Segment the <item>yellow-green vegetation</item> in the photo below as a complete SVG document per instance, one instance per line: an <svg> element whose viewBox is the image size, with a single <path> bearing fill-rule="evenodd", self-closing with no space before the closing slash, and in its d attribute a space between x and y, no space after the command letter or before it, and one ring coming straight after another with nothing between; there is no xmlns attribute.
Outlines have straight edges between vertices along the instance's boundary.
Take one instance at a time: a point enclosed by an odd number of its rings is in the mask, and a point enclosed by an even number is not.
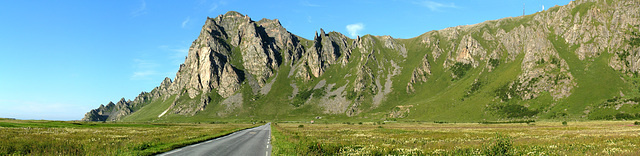
<svg viewBox="0 0 640 156"><path fill-rule="evenodd" d="M272 131L273 155L640 155L638 148L640 146L639 127L632 121L593 121L589 122L545 122L509 124L451 123L385 123L341 124L316 124L282 123L272 124Z"/></svg>
<svg viewBox="0 0 640 156"><path fill-rule="evenodd" d="M254 126L249 124L149 124L127 123L107 123L85 122L50 121L15 120L7 119L0 119L0 155L150 155L171 150L172 149L207 140L234 132L238 130L248 128Z"/></svg>

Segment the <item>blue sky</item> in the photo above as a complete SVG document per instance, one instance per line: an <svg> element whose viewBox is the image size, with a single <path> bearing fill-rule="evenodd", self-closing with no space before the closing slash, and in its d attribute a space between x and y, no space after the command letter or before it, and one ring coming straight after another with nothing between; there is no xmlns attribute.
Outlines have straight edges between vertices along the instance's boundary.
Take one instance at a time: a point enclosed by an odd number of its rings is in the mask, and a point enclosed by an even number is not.
<svg viewBox="0 0 640 156"><path fill-rule="evenodd" d="M390 35L397 38L411 38L432 30L438 30L459 25L475 24L484 21L522 15L522 4L526 3L526 14L531 14L555 5L567 5L569 0L544 1L538 0L494 1L426 0L340 0L318 1L307 0L275 1L206 0L184 1L119 0L109 1L4 1L0 2L0 97L0 117L24 119L80 120L86 112L110 101L117 101L122 97L132 99L143 91L150 91L166 77L174 78L179 66L184 60L188 48L198 35L207 16L214 17L232 10L248 15L255 21L265 18L273 19L278 18L283 26L293 33L311 40L315 32L322 28L326 31L338 31L348 36L369 34L376 35Z"/></svg>

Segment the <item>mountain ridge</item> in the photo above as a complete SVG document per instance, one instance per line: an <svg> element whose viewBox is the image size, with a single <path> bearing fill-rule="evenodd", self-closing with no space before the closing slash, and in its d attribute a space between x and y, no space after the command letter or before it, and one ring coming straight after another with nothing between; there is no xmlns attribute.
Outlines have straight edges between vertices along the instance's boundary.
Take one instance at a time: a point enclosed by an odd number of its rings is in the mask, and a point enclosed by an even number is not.
<svg viewBox="0 0 640 156"><path fill-rule="evenodd" d="M431 31L410 39L395 39L389 36L366 35L351 39L340 33L320 30L311 41L295 35L283 28L278 19L254 21L249 17L234 11L207 19L200 34L190 47L188 55L173 80L168 78L150 92L143 92L132 101L121 100L116 104L111 103L88 112L82 121L177 121L263 118L288 119L322 117L341 119L385 119L462 121L494 120L523 118L544 119L566 118L571 119L619 119L628 115L636 117L639 92L637 75L640 65L638 47L628 41L634 38L632 31L637 30L638 16L632 13L639 12L636 1L599 1L579 0L538 13ZM599 79L610 84L597 85ZM597 95L589 95L597 87Z"/></svg>

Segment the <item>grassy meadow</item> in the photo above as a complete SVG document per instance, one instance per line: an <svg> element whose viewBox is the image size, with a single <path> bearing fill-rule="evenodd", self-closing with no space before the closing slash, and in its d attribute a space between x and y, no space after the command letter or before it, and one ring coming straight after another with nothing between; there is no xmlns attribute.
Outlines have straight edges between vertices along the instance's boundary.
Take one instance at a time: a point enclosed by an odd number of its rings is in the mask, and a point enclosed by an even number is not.
<svg viewBox="0 0 640 156"><path fill-rule="evenodd" d="M588 122L569 122L565 125L561 122L547 122L500 124L456 123L361 123L336 124L276 123L272 125L272 133L273 155L640 155L640 126L634 125L634 121L590 121Z"/></svg>
<svg viewBox="0 0 640 156"><path fill-rule="evenodd" d="M253 127L255 125L247 124L188 124L184 123L166 124L124 123L113 123L83 122L26 120L25 120L0 119L0 155L150 155L171 150L172 149L207 140L242 129Z"/></svg>

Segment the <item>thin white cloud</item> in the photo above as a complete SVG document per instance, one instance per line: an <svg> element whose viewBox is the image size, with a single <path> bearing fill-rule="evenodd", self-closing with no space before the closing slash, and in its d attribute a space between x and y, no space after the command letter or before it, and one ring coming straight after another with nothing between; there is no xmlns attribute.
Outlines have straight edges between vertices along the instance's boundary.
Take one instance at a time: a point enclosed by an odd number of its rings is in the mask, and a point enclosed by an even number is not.
<svg viewBox="0 0 640 156"><path fill-rule="evenodd" d="M202 5L208 2L206 1L208 0L198 0L197 3L198 1L197 5Z"/></svg>
<svg viewBox="0 0 640 156"><path fill-rule="evenodd" d="M170 67L174 67L183 63L184 63L185 59L185 58L188 54L189 48L190 47L186 46L183 48L182 48L178 46L174 46L163 45L159 46L159 49L163 51L169 52L168 55L169 56L168 58L170 61L171 62ZM171 71L174 73L175 75L175 71Z"/></svg>
<svg viewBox="0 0 640 156"><path fill-rule="evenodd" d="M153 76L158 74L159 73L155 70L161 65L151 60L135 59L133 60L134 64L133 65L134 71L130 79L135 80L148 80Z"/></svg>
<svg viewBox="0 0 640 156"><path fill-rule="evenodd" d="M134 59L134 64L135 62L134 66L137 68L139 68L146 69L155 68L159 66L159 64L155 63L156 62L150 60Z"/></svg>
<svg viewBox="0 0 640 156"><path fill-rule="evenodd" d="M214 11L218 8L218 4L214 3L209 7L208 13L209 12L210 13Z"/></svg>
<svg viewBox="0 0 640 156"><path fill-rule="evenodd" d="M185 57L187 55L188 51L188 49L170 49L171 51L176 52L175 55L176 56Z"/></svg>
<svg viewBox="0 0 640 156"><path fill-rule="evenodd" d="M166 45L162 45L158 46L156 52L160 52L161 57L145 57L133 59L131 64L132 66L132 71L130 77L131 80L143 80L141 81L155 80L173 75L175 74L180 64L184 63L186 55L188 55L189 47L187 43L182 46Z"/></svg>
<svg viewBox="0 0 640 156"><path fill-rule="evenodd" d="M300 0L300 4L303 6L312 7L320 7L320 5L310 3L308 0L303 0L301 2Z"/></svg>
<svg viewBox="0 0 640 156"><path fill-rule="evenodd" d="M307 16L307 19L308 23L312 23L312 17L311 16Z"/></svg>
<svg viewBox="0 0 640 156"><path fill-rule="evenodd" d="M181 27L184 28L185 28L185 27L190 20L190 17L186 17L188 18L182 22Z"/></svg>
<svg viewBox="0 0 640 156"><path fill-rule="evenodd" d="M415 2L415 3L423 6L428 8L432 11L441 11L441 9L446 8L459 8L453 3L441 3L428 0L423 0L425 1L419 1Z"/></svg>
<svg viewBox="0 0 640 156"><path fill-rule="evenodd" d="M172 49L170 50L175 53L171 57L172 62L171 60L172 65L179 65L185 62L185 58L188 54L188 49Z"/></svg>
<svg viewBox="0 0 640 156"><path fill-rule="evenodd" d="M137 80L144 79L148 79L150 75L151 76L158 74L159 73L154 70L147 70L143 71L138 71L134 72L132 76L130 77L133 79Z"/></svg>
<svg viewBox="0 0 640 156"><path fill-rule="evenodd" d="M135 17L148 13L146 11L146 4L145 0L140 1L142 2L139 8L133 11L131 14L134 18Z"/></svg>
<svg viewBox="0 0 640 156"><path fill-rule="evenodd" d="M209 13L212 13L219 9L221 7L227 6L228 2L224 0L212 0L214 1L202 0L204 1L200 1L198 5L200 9L201 9ZM208 4L210 5L205 5Z"/></svg>
<svg viewBox="0 0 640 156"><path fill-rule="evenodd" d="M349 34L352 38L355 38L361 34L359 34L365 27L365 25L361 23L356 23L354 24L350 24L346 26L346 28Z"/></svg>
<svg viewBox="0 0 640 156"><path fill-rule="evenodd" d="M162 45L158 47L158 48L164 51L168 51L173 53L170 56L173 58L184 58L188 53L188 47L184 48L178 48L174 46Z"/></svg>

